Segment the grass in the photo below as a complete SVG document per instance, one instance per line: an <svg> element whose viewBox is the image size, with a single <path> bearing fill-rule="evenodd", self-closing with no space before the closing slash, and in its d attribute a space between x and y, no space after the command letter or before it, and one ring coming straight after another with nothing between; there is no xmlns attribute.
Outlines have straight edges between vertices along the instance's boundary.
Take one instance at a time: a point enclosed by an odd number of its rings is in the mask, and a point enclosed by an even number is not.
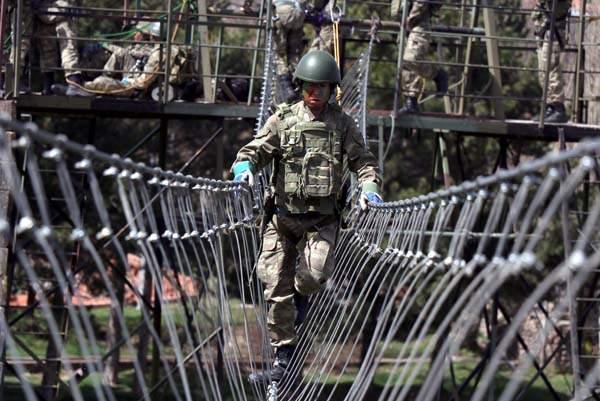
<svg viewBox="0 0 600 401"><path fill-rule="evenodd" d="M36 315L23 319L14 329L17 337L41 358L46 354L47 336L39 334L48 330L37 310ZM455 388L453 381L460 387L474 370L479 360L475 352L464 349L454 362L454 380L449 371L445 371L441 399L449 398ZM319 382L323 387L321 394L315 401L326 400L333 391L332 401L342 400L353 384L359 367L353 366L341 375L335 372ZM400 370L392 372L392 364L382 364L377 370L364 401L377 398L387 384L402 385L400 378ZM134 375L130 366L124 365L119 376L119 384L114 390L118 400L131 401L140 399L133 391ZM102 351L106 350L105 332L109 319L110 309L105 307L89 309L98 340L98 346ZM545 370L553 387L561 399L569 400L571 376L549 368ZM541 379L537 379L521 399L527 401L549 400L553 399L550 391ZM5 387L1 390L5 401L22 401L24 396L19 388L18 380L10 371L6 377ZM495 397L499 395L506 386L514 371L505 363L495 376ZM79 385L86 401L96 399L93 385L102 379L99 374L86 377ZM242 305L238 300L230 303L230 311L234 326L240 326L244 320L244 310L250 306ZM124 318L129 329L135 328L140 322L141 314L135 307L127 306L124 310ZM425 381L429 365L428 360L411 385L409 399L414 398ZM186 318L178 304L171 304L166 307L176 326L182 328ZM82 355L71 329L66 342L65 352L72 358ZM393 359L397 357L405 344L399 341L392 341L385 350L382 357ZM406 344L408 350L416 350L419 355L431 338L427 336L424 341ZM26 374L25 379L34 385L41 384L41 375L38 369ZM199 383L190 383L194 400L202 400ZM460 399L468 399L473 390L473 380L461 392ZM170 401L174 399L167 384L159 398L163 401ZM522 380L521 387L534 376L535 371L531 370ZM169 338L165 328L164 313L163 318L163 339L167 347ZM63 400L69 400L69 390L63 387L60 391ZM123 361L134 357L123 347L122 354ZM409 364L409 373L415 364ZM68 380L63 371L62 380ZM190 371L192 381L196 374ZM252 394L249 386L246 394ZM379 344L378 351L382 349L383 344ZM19 355L24 356L24 351L20 350ZM136 347L137 335L133 340ZM163 358L170 356L171 352L167 353ZM37 332L38 334L26 334L29 332ZM165 374L161 370L159 378Z"/></svg>

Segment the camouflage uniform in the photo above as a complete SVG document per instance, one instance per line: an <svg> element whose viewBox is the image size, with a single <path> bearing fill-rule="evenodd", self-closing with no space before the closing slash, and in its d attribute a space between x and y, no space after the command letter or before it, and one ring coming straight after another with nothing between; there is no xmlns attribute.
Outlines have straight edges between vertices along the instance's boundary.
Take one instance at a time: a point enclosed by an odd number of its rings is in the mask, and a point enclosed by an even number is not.
<svg viewBox="0 0 600 401"><path fill-rule="evenodd" d="M92 81L85 83L85 88L89 90L110 92L115 91L122 95L128 95L132 93L136 90L145 90L149 88L159 75L160 67L161 52L159 44L152 46L146 44L142 45L137 44L129 48L119 48L115 47L113 55L104 66L105 75L98 77ZM171 51L171 71L168 83L177 84L181 83L181 66L187 61L184 49L178 46L172 46ZM123 74L123 78L120 80L107 75L114 75L114 71L120 69L130 71ZM141 70L135 68L137 60L147 57L147 61Z"/></svg>
<svg viewBox="0 0 600 401"><path fill-rule="evenodd" d="M303 35L304 13L298 2L291 0L274 0L276 18L274 24L274 43L275 57L274 61L277 75L289 75L294 71L300 59L303 48Z"/></svg>
<svg viewBox="0 0 600 401"><path fill-rule="evenodd" d="M406 44L404 55L402 81L405 87L405 95L411 97L418 97L423 88L424 79L430 80L435 77L438 70L434 64L422 63L430 50L429 40L427 36L424 32L430 30L430 21L432 10L435 6L425 2L414 2L406 21L407 28L410 32Z"/></svg>
<svg viewBox="0 0 600 401"><path fill-rule="evenodd" d="M333 269L335 261L333 256L338 228L337 202L340 195L342 161L345 155L351 171L357 172L359 181L363 184L379 186L380 182L376 159L367 149L354 121L336 105L329 104L317 120L308 107L301 101L291 106L285 105L279 106L278 111L267 122L255 139L240 150L235 163L248 161L258 169L273 161L276 213L264 232L262 250L258 260L258 275L265 285L265 299L270 305L268 320L272 346L277 347L293 345L298 341L294 325L296 315L294 292L307 296L322 289Z"/></svg>
<svg viewBox="0 0 600 401"><path fill-rule="evenodd" d="M80 73L78 66L79 57L75 40L76 34L72 28L70 18L62 15L46 14L50 12L65 12L64 8L70 6L69 2L63 0L43 1L36 15L36 36L57 37L60 54L60 61L66 77ZM32 8L31 0L24 0L23 5L21 24L21 66L25 66L25 59L31 47L31 39L33 28ZM56 41L48 38L39 38L41 72L50 72L58 66ZM11 53L10 60L14 65L16 48L14 45Z"/></svg>
<svg viewBox="0 0 600 401"><path fill-rule="evenodd" d="M537 0L532 16L535 28L535 33L538 38L537 47L538 68L539 70L538 76L541 87L545 84L545 74L547 63L547 56L550 44L552 47L552 59L550 64L547 97L547 103L564 103L565 98L564 91L564 80L560 63L560 56L561 46L556 46L556 42L564 44L566 40L566 25L570 7L570 0L557 0L556 4L554 41L549 43L552 6L552 0Z"/></svg>
<svg viewBox="0 0 600 401"><path fill-rule="evenodd" d="M333 55L333 24L328 21L318 27L318 33L315 38L311 43L310 50L320 50L327 51ZM316 0L312 2L313 8L318 11L325 13L330 20L331 16L329 10L329 0Z"/></svg>

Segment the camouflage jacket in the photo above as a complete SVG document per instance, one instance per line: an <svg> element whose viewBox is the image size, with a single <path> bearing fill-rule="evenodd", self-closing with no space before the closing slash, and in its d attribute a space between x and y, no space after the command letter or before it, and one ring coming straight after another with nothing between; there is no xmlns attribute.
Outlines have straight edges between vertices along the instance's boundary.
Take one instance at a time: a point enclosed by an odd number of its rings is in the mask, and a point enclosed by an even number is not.
<svg viewBox="0 0 600 401"><path fill-rule="evenodd" d="M290 176L303 176L299 169L307 163L316 147L326 141L326 147L332 148L337 147L337 151L331 151L337 170L336 176L341 174L344 158L350 171L357 173L358 179L361 184L369 182L382 185L376 159L366 147L362 137L354 121L336 105L328 104L318 120L303 101L287 107L293 118L291 120L281 114L281 105L277 113L269 118L263 128L250 143L243 147L237 154L236 162L247 161L251 162L255 169L259 169L273 161L273 182L275 189L275 205L292 213L318 212L324 214L334 214L337 209L337 203L341 194L341 179L335 180L335 184L331 191L313 196L315 192L301 192L299 188L305 189L313 184L308 184L304 181L295 188L294 181ZM323 125L321 138L315 138L310 128L305 134L299 134L300 126L308 126L315 123ZM324 169L323 164L318 164L314 170ZM292 131L296 133L295 140L290 140ZM288 156L292 147L293 158ZM306 174L303 178L310 178ZM316 180L323 179L317 176Z"/></svg>

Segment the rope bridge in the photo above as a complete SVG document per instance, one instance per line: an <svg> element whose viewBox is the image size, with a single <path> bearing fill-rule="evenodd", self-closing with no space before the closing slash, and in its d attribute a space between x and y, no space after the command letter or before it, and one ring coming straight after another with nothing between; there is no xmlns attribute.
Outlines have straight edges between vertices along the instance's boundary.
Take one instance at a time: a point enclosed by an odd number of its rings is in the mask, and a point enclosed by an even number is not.
<svg viewBox="0 0 600 401"><path fill-rule="evenodd" d="M273 356L268 341L262 287L255 274L255 260L260 247L260 203L269 172L260 176L256 189L237 183L188 176L153 168L81 145L28 124L1 119L0 160L13 205L15 220L0 222L0 230L13 247L11 262L1 281L8 294L3 294L0 315L0 399L5 400L212 400L382 400L584 399L595 396L600 367L597 287L600 257L597 247L600 209L597 193L599 140L591 141L496 174L425 196L372 206L366 213L351 207L344 216L336 252L336 268L326 289L312 298L308 316L300 328L300 340L289 371L274 398L265 384L247 381L248 374L270 368ZM342 104L366 135L364 123L370 46L345 76ZM268 51L258 128L268 116L272 81L271 55Z"/></svg>
<svg viewBox="0 0 600 401"><path fill-rule="evenodd" d="M17 132L13 141L3 131L1 151L4 171L18 217L13 228L5 220L0 223L3 232L14 236L13 288L33 293L25 307L6 305L1 316L5 398L15 383L27 400L55 399L58 393L73 399L121 400L126 389L110 383L129 379L128 391L141 399L152 399L158 394L174 400L266 400L266 388L246 381L247 373L268 368L271 358L265 326L265 307L253 267L259 244L252 190L243 184L196 178L152 168L100 152L38 129L35 125L2 120L2 129ZM595 156L600 150L600 141L592 141L477 181L421 197L373 206L365 213L353 208L346 216L336 252L337 268L326 290L313 297L291 370L279 389L279 399L307 400L324 399L432 400L438 396L481 400L494 390L501 400L516 400L528 379L552 382L542 366L550 359L540 357L549 346L571 352L566 376L580 395L595 387L600 367L596 362L584 364L577 346L578 324L585 324L574 315L575 296L595 281L600 258L597 247L600 207L597 197L589 210L576 214L569 211L578 201L583 184L600 173ZM480 336L499 318L505 322L501 332L492 333L477 357L468 348L469 336ZM508 305L503 294L521 280L532 285L517 305ZM111 316L104 321L87 303L90 293L107 300ZM473 358L471 378L460 385L453 367L465 358ZM141 255L145 277L142 284L131 281L131 254ZM534 313L541 316L539 329L527 342L522 326ZM35 321L40 337L25 334L23 327ZM506 355L516 340L522 352L510 361ZM551 309L545 307L548 295L562 293ZM124 293L130 292L137 309L125 302ZM547 257L548 244L563 249ZM36 350L36 341L43 343L42 356ZM574 320L564 329L565 316Z"/></svg>

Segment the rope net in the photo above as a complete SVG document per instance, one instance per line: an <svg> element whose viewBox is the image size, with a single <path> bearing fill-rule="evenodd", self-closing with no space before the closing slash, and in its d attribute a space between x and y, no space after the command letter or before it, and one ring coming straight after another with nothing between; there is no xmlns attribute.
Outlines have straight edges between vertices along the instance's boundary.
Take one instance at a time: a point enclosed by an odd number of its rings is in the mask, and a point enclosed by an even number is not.
<svg viewBox="0 0 600 401"><path fill-rule="evenodd" d="M192 177L152 168L100 152L28 125L2 120L3 129L17 132L12 141L4 131L1 146L2 165L17 215L13 228L4 220L0 225L14 245L13 296L28 293L26 306L5 305L1 318L5 396L20 391L27 401L58 398L116 400L124 396L148 400L160 393L165 399L184 400L266 399L267 385L249 384L247 374L269 368L273 354L268 345L262 289L253 271L259 243L252 189L243 184ZM492 392L501 400L517 399L529 379L549 380L542 366L550 360L547 352L569 354L567 368L561 374L579 394L596 385L599 367L568 347L586 320L573 314L575 295L593 289L600 257L597 246L600 205L596 197L589 210L573 214L568 208L579 202L581 186L599 173L595 156L600 149L600 141L592 141L471 183L416 198L373 206L366 213L354 208L346 215L336 251L336 269L326 290L313 297L291 368L279 387L278 399L308 400L325 399L430 400L440 396L480 400ZM460 384L454 367L467 359L472 378ZM482 341L478 355L473 350L473 338L489 330L489 341ZM138 255L142 280L132 276L132 255ZM525 337L525 323L534 318L538 324L534 336ZM575 318L575 332L563 321ZM524 286L525 291L515 296L514 286ZM551 306L546 299L553 293L557 302ZM547 252L548 244L559 247L557 252ZM516 347L517 356L508 356Z"/></svg>

